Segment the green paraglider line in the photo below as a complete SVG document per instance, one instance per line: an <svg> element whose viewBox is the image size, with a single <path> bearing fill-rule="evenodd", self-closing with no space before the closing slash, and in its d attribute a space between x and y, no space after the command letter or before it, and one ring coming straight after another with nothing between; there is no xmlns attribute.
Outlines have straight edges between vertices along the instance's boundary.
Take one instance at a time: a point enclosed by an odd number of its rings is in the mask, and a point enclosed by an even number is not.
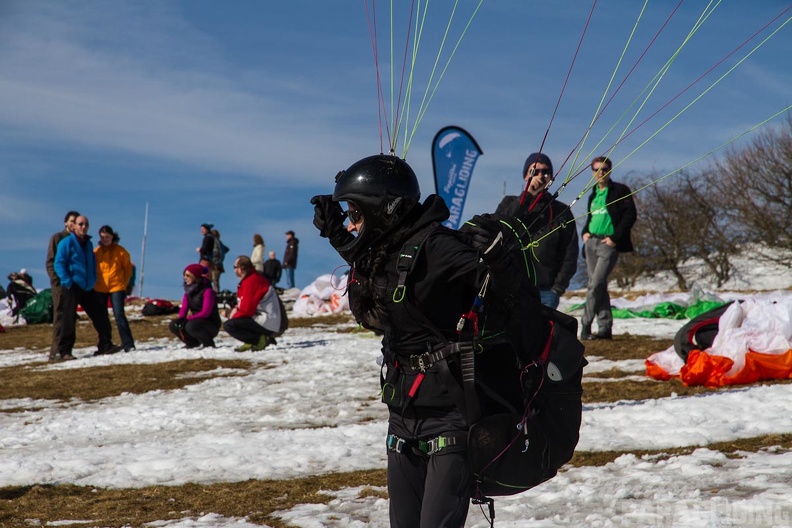
<svg viewBox="0 0 792 528"><path fill-rule="evenodd" d="M457 41L439 77L427 99L430 87L448 32L450 25L454 15L452 14L436 59L429 82L422 101L419 107L418 114L412 130L405 144L404 156L406 156L413 138L422 119L425 114L427 109L455 54L462 40L484 1L480 0ZM455 4L454 10L455 10L459 0Z"/></svg>
<svg viewBox="0 0 792 528"><path fill-rule="evenodd" d="M607 203L606 206L628 198L649 187L658 183L668 177L679 172L692 165L708 157L776 118L786 112L792 110L792 103L764 120L702 155L682 166L656 179L620 198ZM574 224L576 221L589 215L590 211L578 216L567 222L563 222L558 226L534 241L528 247L522 248L525 250L531 247L535 247L540 241L559 229L564 227L568 224ZM567 207L568 211L588 191L584 191L578 195L572 203Z"/></svg>
<svg viewBox="0 0 792 528"><path fill-rule="evenodd" d="M788 10L792 9L792 5L790 5L770 21L755 32L738 46L711 67L700 76L653 113L614 144L612 148L631 135L648 122L682 95L699 82L716 68L722 64L730 57L738 51L785 14ZM564 184L576 177L588 167L584 167L568 180Z"/></svg>
<svg viewBox="0 0 792 528"><path fill-rule="evenodd" d="M590 133L598 115L603 105L607 95L628 49L631 43L649 0L645 0L644 4L635 22L628 38L623 48L620 56L603 93L600 101L592 119L586 131L583 136L581 147L577 151L570 168L576 164L580 151L583 147Z"/></svg>
<svg viewBox="0 0 792 528"><path fill-rule="evenodd" d="M614 92L613 92L608 100L587 130L590 130L595 122L599 119L622 88L660 35L681 6L684 0L679 0L676 6L669 15L639 56ZM583 141L584 135L571 150L560 166L559 173L570 159L573 153L577 151ZM549 188L555 180L555 176L548 183ZM561 188L562 190L568 182L566 178ZM549 132L549 126L544 138L546 139ZM542 144L544 146L544 139Z"/></svg>
<svg viewBox="0 0 792 528"><path fill-rule="evenodd" d="M748 58L792 20L791 16L763 40L715 81L693 100L635 148L630 152L617 164L612 168L614 169L633 155L666 128L726 77L730 74ZM578 199L589 190L593 187L596 182L592 183L593 177L578 197ZM757 128L753 127L749 131Z"/></svg>
<svg viewBox="0 0 792 528"><path fill-rule="evenodd" d="M676 50L650 81L649 83L625 110L622 114L606 133L603 137L588 154L584 159L589 159L615 128L624 118L629 110L636 104L642 95L647 94L643 101L635 112L632 118L627 124L619 139L603 154L607 157L624 138L630 126L635 120L666 74L683 49L693 36L719 5L720 1L708 12L710 3L696 22L691 30ZM594 185L589 181L588 188ZM573 167L570 167L570 175L572 171Z"/></svg>

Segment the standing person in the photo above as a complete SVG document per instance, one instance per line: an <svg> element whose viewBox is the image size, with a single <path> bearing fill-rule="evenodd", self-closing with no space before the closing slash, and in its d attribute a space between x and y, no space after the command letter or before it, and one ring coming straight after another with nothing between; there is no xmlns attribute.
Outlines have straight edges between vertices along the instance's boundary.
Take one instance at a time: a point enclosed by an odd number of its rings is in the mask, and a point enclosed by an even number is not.
<svg viewBox="0 0 792 528"><path fill-rule="evenodd" d="M590 194L588 202L588 215L582 234L587 271L589 276L584 311L581 321L581 339L612 339L612 329L613 321L608 290L608 277L616 265L619 253L634 251L631 239L631 230L637 219L637 213L631 190L625 185L611 180L612 161L606 157L596 157L590 165L597 183ZM598 329L597 334L592 334L592 324L596 318Z"/></svg>
<svg viewBox="0 0 792 528"><path fill-rule="evenodd" d="M276 344L273 334L280 329L281 317L280 305L275 289L264 276L256 272L250 259L245 256L239 256L234 263L235 274L240 280L237 291L238 302L231 312L228 320L224 323L223 328L228 334L245 343L234 350L238 351L259 351L271 344Z"/></svg>
<svg viewBox="0 0 792 528"><path fill-rule="evenodd" d="M285 272L286 280L286 289L293 288L295 287L295 280L294 275L297 264L298 250L299 241L295 236L294 231L290 230L285 233L286 237L286 247L282 263L282 268Z"/></svg>
<svg viewBox="0 0 792 528"><path fill-rule="evenodd" d="M266 260L263 265L263 276L274 286L281 280L282 268L281 264L276 257L275 251L269 251L269 259Z"/></svg>
<svg viewBox="0 0 792 528"><path fill-rule="evenodd" d="M135 349L135 344L128 321L125 314L125 302L128 288L133 276L133 267L130 256L126 249L119 245L120 237L109 225L103 225L99 231L99 244L94 250L97 267L97 280L94 288L100 295L105 306L109 297L112 307L115 321L124 351L128 352Z"/></svg>
<svg viewBox="0 0 792 528"><path fill-rule="evenodd" d="M202 236L202 241L200 246L196 248L196 251L199 255L199 264L207 270L205 277L211 280L211 273L214 267L213 262L213 256L215 248L215 243L211 231L213 227L213 224L205 223L200 225L200 229Z"/></svg>
<svg viewBox="0 0 792 528"><path fill-rule="evenodd" d="M212 260L213 268L210 274L213 288L217 294L220 292L220 288L219 279L221 274L225 272L224 265L224 258L229 248L224 245L221 240L219 231L215 228L210 231L214 240Z"/></svg>
<svg viewBox="0 0 792 528"><path fill-rule="evenodd" d="M265 243L263 237L257 233L253 235L253 248L250 259L255 269L258 273L263 274L264 270Z"/></svg>
<svg viewBox="0 0 792 528"><path fill-rule="evenodd" d="M51 344L49 356L49 361L58 361L60 357L58 346L59 337L61 332L63 315L62 294L62 289L59 277L55 271L54 265L55 257L59 243L73 232L76 218L80 215L75 211L68 211L64 218L64 229L52 235L49 241L46 262L46 269L50 280L53 308L53 319Z"/></svg>
<svg viewBox="0 0 792 528"><path fill-rule="evenodd" d="M63 310L62 325L58 340L58 359L63 360L75 359L72 352L76 337L77 307L81 306L91 320L98 335L97 350L94 355L112 354L122 350L122 346L112 344L112 331L107 310L106 298L93 290L97 280L97 267L91 238L88 234L89 224L87 217L81 215L76 218L74 232L60 242L55 255L54 268L60 280Z"/></svg>
<svg viewBox="0 0 792 528"><path fill-rule="evenodd" d="M214 338L218 335L221 325L221 320L217 306L216 293L212 288L210 281L205 277L207 269L199 264L191 264L185 267L183 274L183 285L185 291L177 319L170 322L169 329L186 344L186 348L205 347L215 348Z"/></svg>
<svg viewBox="0 0 792 528"><path fill-rule="evenodd" d="M574 217L567 205L553 198L546 190L549 179L554 174L551 159L543 153L531 153L523 165L522 177L526 185L523 196L505 196L495 213L518 217L530 230L534 240L538 240L538 245L530 251L536 274L536 284L540 291L542 304L554 309L558 307L561 295L565 292L572 278L577 270L578 240Z"/></svg>
<svg viewBox="0 0 792 528"><path fill-rule="evenodd" d="M458 338L456 329L460 316L469 312L479 290L480 257L488 263L491 275L489 290L495 297L513 293L515 262L498 242L501 238L464 240L462 234L440 225L450 214L444 200L433 194L421 205L417 177L408 164L396 156L378 155L362 159L337 175L333 195L314 196L311 201L315 207L314 225L352 268L348 292L351 310L360 324L383 334L384 376L382 399L388 406L389 415L387 475L390 523L394 527L461 527L465 522L474 485L465 444L469 427L467 414L461 410L446 380L462 376L458 357L417 364L414 360L445 349ZM409 265L411 272L405 275L401 255L418 244L420 248ZM504 376L497 383L519 393L519 380ZM494 357L488 351L475 361L482 365ZM347 202L348 211L342 211L339 201ZM483 257L476 248L485 248ZM538 291L533 300L538 307Z"/></svg>

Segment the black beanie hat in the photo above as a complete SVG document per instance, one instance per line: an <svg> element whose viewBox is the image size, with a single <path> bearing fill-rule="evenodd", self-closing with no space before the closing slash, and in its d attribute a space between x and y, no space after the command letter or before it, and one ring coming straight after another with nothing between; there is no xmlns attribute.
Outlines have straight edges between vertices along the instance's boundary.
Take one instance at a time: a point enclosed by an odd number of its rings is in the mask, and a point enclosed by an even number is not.
<svg viewBox="0 0 792 528"><path fill-rule="evenodd" d="M532 164L537 163L541 163L548 166L550 171L551 175L554 174L552 163L549 157L542 153L533 153L529 155L524 164L523 169L521 176L521 179L524 179L525 175Z"/></svg>

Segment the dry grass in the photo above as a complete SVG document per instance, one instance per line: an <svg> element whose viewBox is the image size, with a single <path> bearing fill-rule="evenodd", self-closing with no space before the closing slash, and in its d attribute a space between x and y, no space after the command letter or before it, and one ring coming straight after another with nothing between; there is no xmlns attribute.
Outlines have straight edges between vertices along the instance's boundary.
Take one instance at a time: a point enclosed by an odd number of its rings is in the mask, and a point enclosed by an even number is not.
<svg viewBox="0 0 792 528"><path fill-rule="evenodd" d="M68 520L81 521L80 527L139 527L150 522L200 516L210 512L279 528L287 526L272 513L300 504L328 502L331 498L320 491L362 486L360 497L386 497L384 469L330 474L298 479L271 481L254 480L206 485L158 486L136 489L103 489L90 486L42 485L0 488L0 528L42 526L49 522ZM95 401L125 393L143 393L154 390L175 390L213 376L241 375L255 368L272 368L266 364L237 360L194 359L147 365L113 365L51 371L39 368L41 364L31 364L0 369L0 399L25 398L62 401L78 398L85 401ZM584 402L611 402L703 393L717 389L689 388L676 381L661 383L620 378L635 374L615 370L598 376L615 380L606 382L588 381L584 383ZM586 342L586 354L614 360L641 359L670 345L670 341L630 335L617 337L612 341ZM48 351L50 325L37 325L28 327L11 327L2 339L2 347ZM572 466L597 466L606 464L627 453L657 459L691 453L696 447L651 451L577 452L571 462ZM767 435L759 437L713 444L706 447L739 456L740 451L752 452L773 446L792 450L792 435ZM153 317L130 321L137 342L170 337L167 326L168 317ZM336 331L358 331L350 317L335 315L325 317L290 320L290 327L313 327ZM90 346L95 334L88 324L78 328L78 346Z"/></svg>

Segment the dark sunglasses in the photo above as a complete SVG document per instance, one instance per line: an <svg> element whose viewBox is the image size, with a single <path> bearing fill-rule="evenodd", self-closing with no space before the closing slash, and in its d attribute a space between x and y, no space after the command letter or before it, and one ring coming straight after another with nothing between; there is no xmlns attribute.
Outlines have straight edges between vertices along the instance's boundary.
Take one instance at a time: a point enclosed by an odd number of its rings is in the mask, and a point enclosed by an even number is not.
<svg viewBox="0 0 792 528"><path fill-rule="evenodd" d="M344 214L349 219L351 223L355 224L360 222L362 218L362 212L359 210L348 210L344 212Z"/></svg>
<svg viewBox="0 0 792 528"><path fill-rule="evenodd" d="M592 171L595 172L609 172L610 170L610 169L604 166L594 167L592 165Z"/></svg>
<svg viewBox="0 0 792 528"><path fill-rule="evenodd" d="M75 225L82 226L87 226L90 224L86 223L78 223Z"/></svg>
<svg viewBox="0 0 792 528"><path fill-rule="evenodd" d="M541 169L535 168L533 169L529 169L528 174L532 176L551 176L552 174L550 170L548 169Z"/></svg>

